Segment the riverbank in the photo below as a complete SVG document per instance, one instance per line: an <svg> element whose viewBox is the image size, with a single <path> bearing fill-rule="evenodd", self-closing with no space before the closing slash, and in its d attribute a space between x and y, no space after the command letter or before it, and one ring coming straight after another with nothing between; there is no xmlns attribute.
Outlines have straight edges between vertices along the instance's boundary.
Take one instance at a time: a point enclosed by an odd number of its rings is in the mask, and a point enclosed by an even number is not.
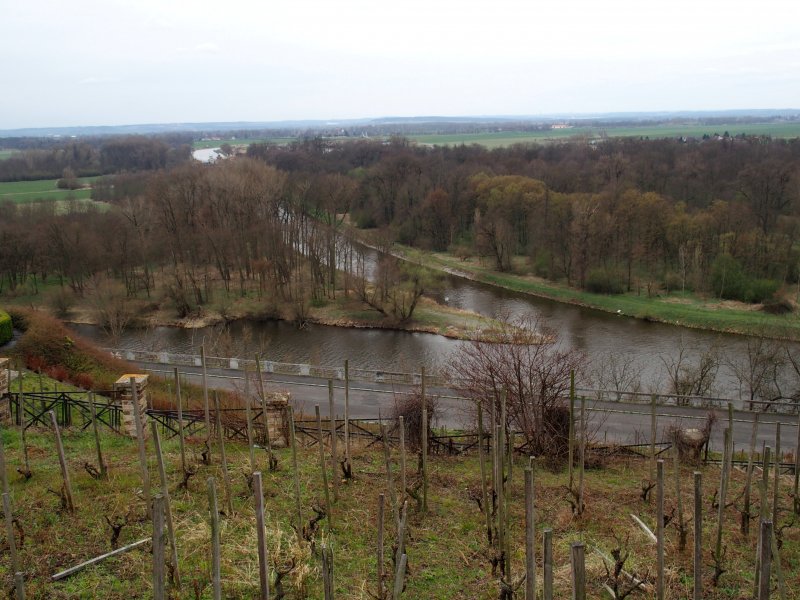
<svg viewBox="0 0 800 600"><path fill-rule="evenodd" d="M751 305L737 302L705 299L687 294L675 293L649 297L632 293L613 295L594 294L549 281L535 276L499 272L490 268L474 257L464 260L447 253L435 253L395 244L392 253L399 258L439 271L495 287L627 317L710 331L748 335L761 335L774 338L800 341L800 316L797 312L783 315L774 315L763 312L760 305Z"/></svg>
<svg viewBox="0 0 800 600"><path fill-rule="evenodd" d="M178 317L169 305L130 300L125 310L128 316L119 318L118 328L135 327L175 327L187 329L197 329L242 320L264 321L269 320L316 324L347 328L381 329L434 334L457 340L492 339L506 326L499 321L473 312L446 306L426 296L420 298L411 320L397 321L370 308L353 296L346 296L340 290L335 298L312 301L300 317L295 306L277 306L252 295L226 297L222 300L202 307L188 317ZM78 324L101 325L100 313L88 297L72 305L65 314L57 315L63 320ZM1 300L5 306L34 307L54 314L47 290L37 297L27 296Z"/></svg>

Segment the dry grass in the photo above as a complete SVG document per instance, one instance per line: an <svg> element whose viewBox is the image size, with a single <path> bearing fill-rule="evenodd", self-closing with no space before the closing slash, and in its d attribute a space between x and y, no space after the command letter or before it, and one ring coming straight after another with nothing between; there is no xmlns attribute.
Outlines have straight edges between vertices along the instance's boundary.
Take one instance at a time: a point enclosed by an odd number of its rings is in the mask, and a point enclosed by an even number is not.
<svg viewBox="0 0 800 600"><path fill-rule="evenodd" d="M91 434L69 430L64 436L75 491L76 515L59 510L59 499L47 489L59 489L60 476L50 431L29 431L28 439L33 478L26 482L13 471L22 462L19 431L3 429L15 513L26 536L20 553L26 574L29 598L137 598L151 595L151 555L144 548L101 563L57 584L47 581L51 574L109 550L110 530L104 518L129 518L119 541L123 545L151 534L139 489L141 485L134 441L109 433L102 439L111 475L108 481L93 480L83 469L83 462L96 463ZM268 473L263 451L257 456L264 472L267 537L274 568L287 569L294 559L295 569L283 578L287 598L322 598L319 564L315 551L323 534L334 547L336 597L368 599L375 588L376 498L386 488L381 450L359 448L353 453L355 480L340 486L340 499L334 508L336 531L327 533L325 520L313 544L299 543L291 526L294 518L290 451L278 450L280 470ZM410 502L409 576L405 598L441 598L490 599L498 596L498 582L492 578L482 516L469 491L480 488L476 456L431 458L430 514L418 514ZM554 529L556 598L565 598L570 593L569 542L586 541L590 598L600 598L605 571L595 546L608 553L621 542L632 552L625 569L653 580L656 548L632 522L628 513L635 513L654 528L654 506L639 500L639 481L649 471L646 461L620 459L599 470L586 472L587 511L581 520L573 516L565 497L566 472L536 471L538 525ZM188 492L176 489L180 478L177 442L169 439L165 444L184 586L173 598L211 598L209 582L210 541L206 479L215 476L221 508L225 506L218 452L210 468L199 463L200 444L190 445L189 454L197 474L191 478ZM228 598L252 598L257 594L258 580L255 520L247 480L247 447L230 441L227 445L233 491L234 514L221 517L223 591ZM738 513L732 507L726 511L726 568L720 586L706 598L745 598L751 588L755 543L738 534ZM677 552L677 532L671 525L667 530L668 598L686 598L691 590L691 554ZM304 521L314 516L310 506L323 504L316 446L301 451L299 468ZM524 514L521 457L513 472L511 530L513 569L518 576L524 564ZM800 531L795 527L784 530L783 563L791 598L797 598L800 551ZM710 504L720 474L717 467L704 468L705 548L711 549L716 515ZM691 518L691 477L688 468L681 477L687 518ZM789 478L782 483L783 523L790 521ZM393 531L391 510L387 510L387 568ZM736 497L743 483L743 474L736 472L730 498ZM0 567L0 577L10 586L7 553ZM667 513L676 505L672 485L667 486ZM150 443L151 480L158 481ZM414 481L416 461L410 458L408 477ZM707 567L707 582L713 569Z"/></svg>

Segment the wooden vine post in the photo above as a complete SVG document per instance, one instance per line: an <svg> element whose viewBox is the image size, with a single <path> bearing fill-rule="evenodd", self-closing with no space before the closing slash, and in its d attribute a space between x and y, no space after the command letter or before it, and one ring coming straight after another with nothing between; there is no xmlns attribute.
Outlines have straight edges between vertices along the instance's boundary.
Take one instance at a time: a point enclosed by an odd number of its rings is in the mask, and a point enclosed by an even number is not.
<svg viewBox="0 0 800 600"><path fill-rule="evenodd" d="M553 534L553 530L549 528L543 531L543 596L544 600L553 600L553 582L554 578L553 563L553 547L552 542Z"/></svg>
<svg viewBox="0 0 800 600"><path fill-rule="evenodd" d="M658 460L656 464L657 494L657 529L656 533L657 539L657 585L656 594L657 600L664 600L665 596L665 559L664 552L665 548L664 529L664 460Z"/></svg>
<svg viewBox="0 0 800 600"><path fill-rule="evenodd" d="M169 488L158 429L156 421L151 421L151 431L153 438L158 467L161 486L161 492L166 518L169 541L171 549L171 557L174 581L177 588L181 588L181 582L175 529L172 515Z"/></svg>
<svg viewBox="0 0 800 600"><path fill-rule="evenodd" d="M205 345L204 342L201 346L201 357L202 379L203 396L204 406L204 413L206 432L206 439L209 449L209 464L211 459L210 454L211 426L209 397L207 379L207 367L205 349Z"/></svg>
<svg viewBox="0 0 800 600"><path fill-rule="evenodd" d="M344 430L345 452L345 471L348 475L352 475L351 451L349 425L349 394L350 388L349 365L349 360L346 358L344 366L344 378L345 382L344 399Z"/></svg>
<svg viewBox="0 0 800 600"><path fill-rule="evenodd" d="M272 450L268 418L266 393L259 359L256 356L256 366L259 385L259 393L262 411L261 417L263 422L264 430L264 439L263 441L267 449L269 459L272 459Z"/></svg>
<svg viewBox="0 0 800 600"><path fill-rule="evenodd" d="M428 449L428 414L426 393L425 372L425 367L421 367L421 393L422 413L421 436L421 445L422 477L423 481L422 486L422 513L428 513L428 463L427 459Z"/></svg>
<svg viewBox="0 0 800 600"><path fill-rule="evenodd" d="M302 516L301 499L299 473L297 456L296 437L293 408L294 407L288 406L289 420L289 431L292 456L294 492L296 527L296 533L298 540L302 540Z"/></svg>
<svg viewBox="0 0 800 600"><path fill-rule="evenodd" d="M260 592L260 600L269 600L270 595L269 580L269 563L266 539L263 494L262 477L260 472L253 472L253 491L254 495L256 520L259 566Z"/></svg>
<svg viewBox="0 0 800 600"><path fill-rule="evenodd" d="M777 577L779 593L781 600L786 600L785 584L779 552L777 544L778 541L775 529L778 525L780 506L779 486L780 480L780 469L782 453L781 450L781 424L778 420L776 424L776 447L775 458L774 481L772 513L773 533L771 541L772 557L775 573Z"/></svg>
<svg viewBox="0 0 800 600"><path fill-rule="evenodd" d="M702 526L703 521L702 510L702 472L695 471L693 475L694 485L694 577L693 600L702 600L703 596L702 587Z"/></svg>
<svg viewBox="0 0 800 600"><path fill-rule="evenodd" d="M683 553L686 549L687 533L683 510L683 504L681 484L680 463L677 448L674 448L673 454L674 476L675 489L677 504L677 512L679 535L679 552Z"/></svg>
<svg viewBox="0 0 800 600"><path fill-rule="evenodd" d="M405 438L405 427L404 416L400 414L398 421L399 432L400 472L400 490L401 502L405 500L407 492L406 471L406 461Z"/></svg>
<svg viewBox="0 0 800 600"><path fill-rule="evenodd" d="M731 443L731 432L730 428L725 428L724 435L723 460L721 466L721 478L718 497L717 529L714 555L714 559L717 573L715 579L722 573L722 548L724 517L724 513L726 505L729 471L727 467L730 459Z"/></svg>
<svg viewBox="0 0 800 600"><path fill-rule="evenodd" d="M52 409L49 412L55 435L56 442L63 482L65 508L70 512L75 512L75 507L69 473L66 460L60 432L55 413Z"/></svg>
<svg viewBox="0 0 800 600"><path fill-rule="evenodd" d="M800 515L800 413L797 414L797 442L795 442L794 451L794 489L792 496L794 499L794 514Z"/></svg>
<svg viewBox="0 0 800 600"><path fill-rule="evenodd" d="M585 547L583 543L579 542L571 544L572 587L572 600L586 600Z"/></svg>
<svg viewBox="0 0 800 600"><path fill-rule="evenodd" d="M759 543L759 561L757 573L757 600L769 600L770 596L770 580L772 551L773 523L767 520L761 521Z"/></svg>
<svg viewBox="0 0 800 600"><path fill-rule="evenodd" d="M328 519L327 521L329 531L333 529L333 523L332 506L329 487L328 483L327 468L325 456L324 444L321 421L320 410L319 405L315 405L315 412L317 425L318 443L319 449L321 474L326 506L325 507Z"/></svg>
<svg viewBox="0 0 800 600"><path fill-rule="evenodd" d="M580 455L580 459L578 477L577 512L578 516L582 516L585 508L584 497L584 482L585 458L587 438L587 434L586 430L587 426L585 412L585 397L581 395L580 406L581 423L580 436L580 445L579 449Z"/></svg>
<svg viewBox="0 0 800 600"><path fill-rule="evenodd" d="M251 399L249 385L249 376L248 371L245 367L244 401L245 405L246 430L248 442L250 466L250 473L252 474L257 470L253 434L253 427L251 405Z"/></svg>
<svg viewBox="0 0 800 600"><path fill-rule="evenodd" d="M219 399L217 392L215 391L214 395L216 427L217 431L217 440L219 448L222 468L223 472L223 483L225 488L226 502L226 506L229 516L233 516L233 505L231 483L228 468L225 444L221 420L221 413Z"/></svg>
<svg viewBox="0 0 800 600"><path fill-rule="evenodd" d="M753 420L750 442L743 501L743 508L741 514L740 528L742 535L748 538L749 534L751 515L751 493L754 465L754 458L759 422L760 413L756 413Z"/></svg>
<svg viewBox="0 0 800 600"><path fill-rule="evenodd" d="M323 541L321 545L321 552L322 571L324 595L324 600L334 600L334 574L333 551L329 542Z"/></svg>
<svg viewBox="0 0 800 600"><path fill-rule="evenodd" d="M185 451L185 438L183 420L183 410L182 403L181 386L178 368L174 367L174 372L176 399L176 402L178 418L178 427L181 463L181 471L184 476L187 473Z"/></svg>
<svg viewBox="0 0 800 600"><path fill-rule="evenodd" d="M574 422L575 400L575 375L574 370L570 370L570 384L569 407L568 445L568 462L569 484L569 489L573 490L573 472L574 450L575 433Z"/></svg>
<svg viewBox="0 0 800 600"><path fill-rule="evenodd" d="M339 479L337 475L338 460L337 443L337 436L336 419L334 401L334 393L333 380L329 379L328 384L329 416L331 447L332 477L333 489L333 498L334 502L338 502L339 496L339 490L338 483Z"/></svg>
<svg viewBox="0 0 800 600"><path fill-rule="evenodd" d="M97 422L96 410L94 394L93 392L89 392L89 399L91 420L95 441L96 451L98 460L100 476L103 480L107 478L107 467L103 459L100 437Z"/></svg>
<svg viewBox="0 0 800 600"><path fill-rule="evenodd" d="M396 527L399 529L400 517L392 471L392 466L391 455L386 428L385 424L381 423L380 427L383 442L385 466L386 468L387 487L389 494L390 502Z"/></svg>
<svg viewBox="0 0 800 600"><path fill-rule="evenodd" d="M655 394L651 396L651 418L650 441L650 480L653 481L656 477L656 462L657 458L656 453L657 423L657 398Z"/></svg>
<svg viewBox="0 0 800 600"><path fill-rule="evenodd" d="M774 471L774 484L773 491L772 514L772 518L773 528L777 527L779 523L778 521L780 508L780 500L779 491L781 458L782 454L781 449L781 424L779 420L776 424L776 434L774 462L775 466Z"/></svg>
<svg viewBox="0 0 800 600"><path fill-rule="evenodd" d="M219 514L215 482L214 477L208 477L207 483L211 536L212 559L211 564L212 591L214 600L222 600L221 583L221 556L220 535Z"/></svg>
<svg viewBox="0 0 800 600"><path fill-rule="evenodd" d="M756 564L754 582L754 597L759 598L760 580L762 555L764 551L762 547L763 536L764 532L763 527L763 523L767 521L767 516L769 513L768 487L769 475L769 470L771 462L771 446L764 446L762 454L762 478L759 487L760 504L759 519L760 526L758 542L756 554ZM770 523L770 539L771 541L772 527ZM767 550L768 554L771 551Z"/></svg>
<svg viewBox="0 0 800 600"><path fill-rule="evenodd" d="M152 554L153 558L153 596L154 600L167 600L166 590L165 563L164 515L164 498L159 494L153 498L152 518L153 522Z"/></svg>
<svg viewBox="0 0 800 600"><path fill-rule="evenodd" d="M526 467L524 472L525 482L525 507L526 529L526 561L525 600L536 600L536 572L535 549L535 540L534 475L531 458L531 463Z"/></svg>
<svg viewBox="0 0 800 600"><path fill-rule="evenodd" d="M15 586L15 600L25 600L25 596L24 575L22 572L16 572L14 576Z"/></svg>
<svg viewBox="0 0 800 600"><path fill-rule="evenodd" d="M798 415L797 430L797 434L795 450L794 482L793 485L793 508L795 515L800 515L800 414Z"/></svg>
<svg viewBox="0 0 800 600"><path fill-rule="evenodd" d="M479 399L477 403L478 419L478 446L481 481L482 507L485 518L485 524L486 528L487 540L491 542L492 534L491 516L489 504L486 475L486 464L485 453L483 443L484 436L483 419L483 410L482 403Z"/></svg>

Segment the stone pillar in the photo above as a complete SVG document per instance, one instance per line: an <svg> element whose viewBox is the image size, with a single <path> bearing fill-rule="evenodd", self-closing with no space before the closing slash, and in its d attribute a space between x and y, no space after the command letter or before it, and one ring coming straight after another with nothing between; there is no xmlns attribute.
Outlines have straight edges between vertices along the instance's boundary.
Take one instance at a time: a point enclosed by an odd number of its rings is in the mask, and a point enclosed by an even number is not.
<svg viewBox="0 0 800 600"><path fill-rule="evenodd" d="M267 421L271 443L276 448L287 447L289 438L288 431L288 407L290 396L288 392L277 392L269 394L266 402L267 408Z"/></svg>
<svg viewBox="0 0 800 600"><path fill-rule="evenodd" d="M10 359L6 358L0 358L0 396L1 396L8 392L10 387L9 375Z"/></svg>
<svg viewBox="0 0 800 600"><path fill-rule="evenodd" d="M137 397L139 407L142 420L142 428L144 437L147 438L148 434L147 419L146 410L148 405L147 400L147 388L149 376L146 374L124 374L114 383L114 388L117 400L122 409L122 418L121 427L122 433L133 438L137 437L133 399L133 391L131 385L131 377L135 381Z"/></svg>
<svg viewBox="0 0 800 600"><path fill-rule="evenodd" d="M10 390L9 369L10 363L10 359L6 358L0 358L0 423L8 423L11 418L11 411L10 396L6 397L6 395Z"/></svg>

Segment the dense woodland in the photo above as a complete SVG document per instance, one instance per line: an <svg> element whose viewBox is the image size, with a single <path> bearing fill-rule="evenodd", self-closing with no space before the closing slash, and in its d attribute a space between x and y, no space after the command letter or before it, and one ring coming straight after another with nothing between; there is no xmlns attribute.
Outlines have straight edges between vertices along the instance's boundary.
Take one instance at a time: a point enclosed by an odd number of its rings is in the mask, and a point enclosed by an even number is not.
<svg viewBox="0 0 800 600"><path fill-rule="evenodd" d="M168 136L129 136L86 138L65 142L60 140L43 138L0 138L0 147L18 149L18 153L0 161L0 181L24 181L61 178L66 171L78 176L91 176L129 171L164 169L189 160L191 156L191 136L177 134Z"/></svg>
<svg viewBox="0 0 800 600"><path fill-rule="evenodd" d="M212 281L222 282L227 292L255 292L266 300L304 303L335 294L342 286L379 310L403 318L424 286L420 273L383 264L375 288L356 276L339 281L342 266L364 274L358 253L346 240L347 220L363 228L378 228L380 239L466 256L482 256L500 271L523 271L597 292L655 294L676 289L747 301L781 301L798 281L800 220L800 141L720 136L701 140L618 139L514 146L490 151L480 146L428 147L413 145L404 140L332 142L317 138L286 146L252 144L247 154L210 166L177 160L179 151L162 140L139 138L114 139L87 151L88 162L118 175L97 180L93 195L114 207L104 211L77 206L67 212L49 205L7 205L0 207L0 291L36 291L41 281L53 276L79 296L100 277L122 287L127 297L169 299L182 315L212 300ZM391 298L393 291L403 289L403 297ZM74 143L72 152L79 155L82 144ZM0 162L7 170L15 159Z"/></svg>
<svg viewBox="0 0 800 600"><path fill-rule="evenodd" d="M297 177L308 179L324 173L342 173L358 182L359 192L350 212L359 226L388 228L399 242L425 248L489 257L500 271L512 270L514 255L528 258L524 268L544 277L601 292L640 290L679 289L750 301L766 300L783 285L797 282L799 258L800 141L721 136L699 140L647 140L624 138L593 142L514 146L490 151L478 146L425 148L410 145L399 139L390 144L356 143L330 146L319 140L288 148L253 145L248 152Z"/></svg>

